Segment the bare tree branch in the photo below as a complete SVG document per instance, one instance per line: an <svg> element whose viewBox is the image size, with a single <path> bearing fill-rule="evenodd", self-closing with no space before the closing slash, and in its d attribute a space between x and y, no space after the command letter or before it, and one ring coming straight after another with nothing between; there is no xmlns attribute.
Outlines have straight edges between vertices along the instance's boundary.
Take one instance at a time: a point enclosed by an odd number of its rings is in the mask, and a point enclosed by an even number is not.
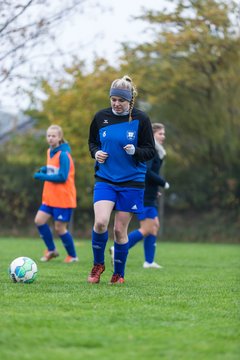
<svg viewBox="0 0 240 360"><path fill-rule="evenodd" d="M19 13L18 13L14 16L11 18L7 19L6 23L4 24L3 25L1 29L0 27L0 33L4 32L4 30L20 16L21 16L24 11L29 7L34 0L30 0L26 5L22 6L21 5L17 6L16 7L16 8L20 8L21 9Z"/></svg>
<svg viewBox="0 0 240 360"><path fill-rule="evenodd" d="M87 0L64 0L60 1L40 0L13 0L9 1L1 1L0 6L1 17L0 20L0 46L1 50L0 57L0 83L6 82L10 75L14 76L15 69L29 61L29 53L34 51L37 47L45 42L50 40L54 41L55 36L54 31L64 20L69 19L72 14L83 12Z"/></svg>

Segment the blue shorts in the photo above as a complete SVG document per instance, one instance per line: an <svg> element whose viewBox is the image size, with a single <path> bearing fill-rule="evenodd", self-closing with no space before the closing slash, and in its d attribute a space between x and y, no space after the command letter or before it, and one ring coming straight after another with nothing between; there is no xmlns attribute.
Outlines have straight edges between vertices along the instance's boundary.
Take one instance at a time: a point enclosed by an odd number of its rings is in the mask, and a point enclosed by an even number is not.
<svg viewBox="0 0 240 360"><path fill-rule="evenodd" d="M70 222L71 217L72 213L72 208L61 208L48 206L44 204L42 204L39 209L40 210L51 215L53 217L54 221L69 222Z"/></svg>
<svg viewBox="0 0 240 360"><path fill-rule="evenodd" d="M143 212L137 215L138 220L141 221L142 221L148 218L149 219L155 219L153 218L158 217L158 211L156 207L144 207Z"/></svg>
<svg viewBox="0 0 240 360"><path fill-rule="evenodd" d="M111 201L115 203L114 210L128 212L137 214L143 211L144 189L136 188L121 187L111 184L103 182L97 182L94 187L93 202L95 203L102 200L107 200Z"/></svg>

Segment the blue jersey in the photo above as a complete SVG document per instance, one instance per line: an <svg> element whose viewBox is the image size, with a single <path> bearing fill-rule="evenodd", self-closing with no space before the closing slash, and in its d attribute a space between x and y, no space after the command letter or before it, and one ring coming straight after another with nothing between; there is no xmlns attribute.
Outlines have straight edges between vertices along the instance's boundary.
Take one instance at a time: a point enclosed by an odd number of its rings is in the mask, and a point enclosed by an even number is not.
<svg viewBox="0 0 240 360"><path fill-rule="evenodd" d="M144 187L146 168L145 162L155 156L155 147L151 124L150 120L144 112L134 108L132 112L132 119L130 122L128 115L124 116L114 115L111 108L107 108L98 112L91 123L89 137L89 147L92 157L95 158L95 154L99 149L108 153L108 157L103 164L96 162L95 169L95 175L98 180L105 181L122 186L135 186ZM133 144L135 147L135 155L129 155L123 148L128 144Z"/></svg>

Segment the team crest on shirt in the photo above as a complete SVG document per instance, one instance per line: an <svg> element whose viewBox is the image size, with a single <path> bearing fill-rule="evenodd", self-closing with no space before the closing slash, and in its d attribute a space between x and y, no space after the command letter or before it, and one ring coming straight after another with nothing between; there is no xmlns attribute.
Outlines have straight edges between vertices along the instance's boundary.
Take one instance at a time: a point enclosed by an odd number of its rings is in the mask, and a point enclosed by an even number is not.
<svg viewBox="0 0 240 360"><path fill-rule="evenodd" d="M136 135L136 131L127 131L127 139L131 141L133 141L135 139Z"/></svg>
<svg viewBox="0 0 240 360"><path fill-rule="evenodd" d="M105 137L106 137L107 132L105 131L104 130L102 136Z"/></svg>

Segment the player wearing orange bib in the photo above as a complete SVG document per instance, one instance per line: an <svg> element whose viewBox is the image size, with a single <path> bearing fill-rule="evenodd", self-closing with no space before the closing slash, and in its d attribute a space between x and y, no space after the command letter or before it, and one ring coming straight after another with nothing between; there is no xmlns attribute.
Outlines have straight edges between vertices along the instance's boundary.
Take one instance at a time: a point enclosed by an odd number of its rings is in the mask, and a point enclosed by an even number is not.
<svg viewBox="0 0 240 360"><path fill-rule="evenodd" d="M73 208L76 208L76 191L74 179L75 173L74 164L70 152L70 148L63 138L63 132L60 126L56 125L52 125L47 130L47 141L50 147L47 152L47 165L41 168L38 172L34 174L34 178L45 182L44 183L42 198L42 203L35 217L35 223L41 236L45 243L47 248L44 255L41 259L41 261L48 261L60 255L59 254L54 242L52 233L47 223L51 216L54 220L55 230L61 239L68 255L65 259L64 262L68 263L78 261L73 239L67 227L71 217Z"/></svg>
<svg viewBox="0 0 240 360"><path fill-rule="evenodd" d="M42 199L42 203L52 207L71 208L76 208L76 191L74 183L74 165L71 156L68 151L70 150L68 144L64 143L54 149L48 149L47 156L47 175L49 175L48 181L45 181L43 190ZM69 174L65 176L60 172L64 170L60 168L60 158L65 156L65 154L69 158L64 160L69 163ZM56 182L59 177L59 181L64 180L67 176L66 182ZM44 179L47 180L47 177Z"/></svg>

